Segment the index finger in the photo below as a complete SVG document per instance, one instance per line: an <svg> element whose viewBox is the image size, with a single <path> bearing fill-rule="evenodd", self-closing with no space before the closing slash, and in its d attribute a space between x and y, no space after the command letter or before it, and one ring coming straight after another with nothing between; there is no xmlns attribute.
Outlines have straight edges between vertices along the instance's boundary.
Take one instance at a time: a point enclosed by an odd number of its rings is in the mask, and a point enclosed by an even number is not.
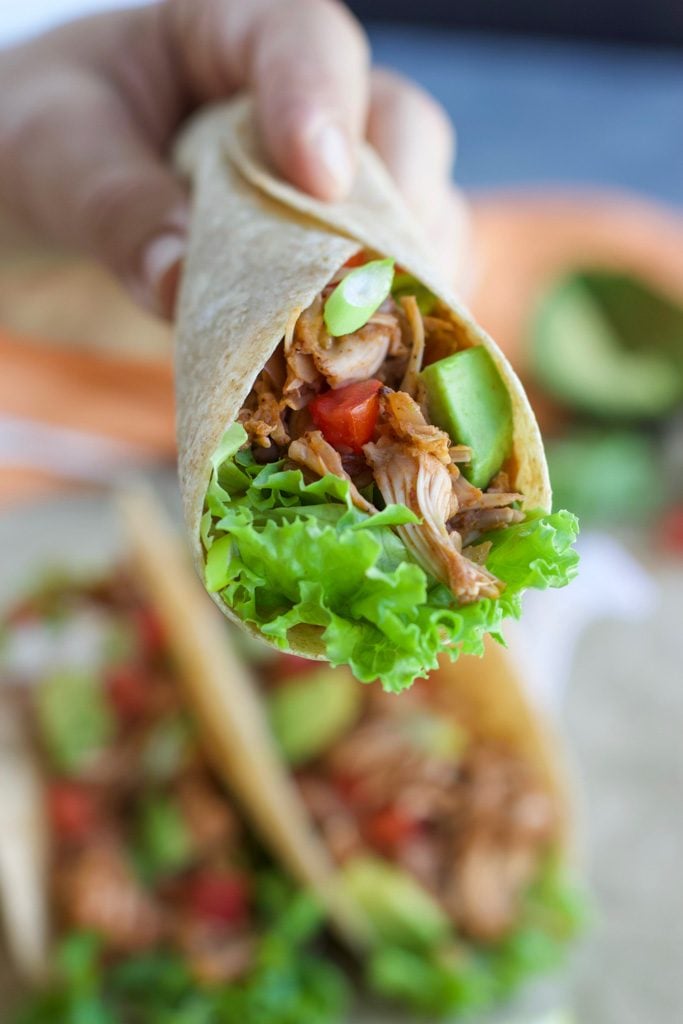
<svg viewBox="0 0 683 1024"><path fill-rule="evenodd" d="M254 91L259 124L269 155L280 172L294 184L320 198L330 200L342 197L353 180L360 141L364 133L369 91L369 48L362 28L343 4L330 0L208 0L169 0L162 6L178 68L194 101L219 100L246 84Z"/></svg>
<svg viewBox="0 0 683 1024"><path fill-rule="evenodd" d="M250 75L256 98L258 118L267 148L280 171L295 184L320 198L330 200L342 198L353 180L360 141L364 133L369 91L369 48L361 28L347 9L333 0L298 0L294 3L276 3L262 21L255 37Z"/></svg>

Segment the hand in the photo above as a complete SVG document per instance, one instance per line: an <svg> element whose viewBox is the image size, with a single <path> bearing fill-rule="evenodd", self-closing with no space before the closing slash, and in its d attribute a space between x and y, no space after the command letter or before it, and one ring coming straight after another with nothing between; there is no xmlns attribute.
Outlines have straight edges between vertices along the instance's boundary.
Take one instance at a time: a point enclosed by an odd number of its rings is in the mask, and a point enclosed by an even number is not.
<svg viewBox="0 0 683 1024"><path fill-rule="evenodd" d="M186 116L203 103L227 97L243 85L253 89L260 126L269 154L281 173L299 187L327 201L343 196L352 182L360 140L365 133L383 157L405 197L437 244L441 243L445 269L451 268L457 249L456 233L460 209L448 186L454 140L448 119L437 103L416 86L387 71L370 71L368 44L358 23L342 4L329 0L169 0L152 6L101 15L69 24L0 55L0 199L55 241L85 249L110 266L142 302L170 314L188 217L185 191L165 159L174 134Z"/></svg>

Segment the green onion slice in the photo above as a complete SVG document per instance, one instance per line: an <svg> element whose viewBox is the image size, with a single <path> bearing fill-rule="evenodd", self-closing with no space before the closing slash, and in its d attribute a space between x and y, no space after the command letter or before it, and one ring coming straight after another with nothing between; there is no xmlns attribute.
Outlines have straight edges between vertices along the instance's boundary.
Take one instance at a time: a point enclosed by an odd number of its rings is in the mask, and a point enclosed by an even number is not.
<svg viewBox="0 0 683 1024"><path fill-rule="evenodd" d="M389 258L369 262L349 272L329 296L324 306L324 322L330 334L335 337L351 333L363 327L390 293L394 272L394 260Z"/></svg>

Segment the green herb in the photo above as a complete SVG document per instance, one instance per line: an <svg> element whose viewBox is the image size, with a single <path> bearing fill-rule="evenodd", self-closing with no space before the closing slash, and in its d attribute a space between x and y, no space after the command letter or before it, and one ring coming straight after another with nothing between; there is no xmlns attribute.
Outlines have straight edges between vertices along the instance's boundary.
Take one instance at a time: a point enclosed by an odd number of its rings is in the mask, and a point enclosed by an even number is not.
<svg viewBox="0 0 683 1024"><path fill-rule="evenodd" d="M394 271L394 259L382 259L369 262L350 271L337 286L325 302L324 311L324 322L331 336L339 336L351 333L364 326L390 293Z"/></svg>

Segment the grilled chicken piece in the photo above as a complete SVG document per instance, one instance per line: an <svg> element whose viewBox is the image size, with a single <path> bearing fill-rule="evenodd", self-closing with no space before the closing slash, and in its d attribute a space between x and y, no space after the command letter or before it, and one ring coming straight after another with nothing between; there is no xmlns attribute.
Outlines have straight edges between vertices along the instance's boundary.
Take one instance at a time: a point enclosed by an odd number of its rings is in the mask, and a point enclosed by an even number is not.
<svg viewBox="0 0 683 1024"><path fill-rule="evenodd" d="M427 451L390 440L385 437L377 444L366 444L363 450L373 470L375 481L387 503L403 503L421 518L420 524L408 524L396 527L398 534L421 566L448 587L463 604L485 597L497 598L503 590L502 584L484 568L468 561L458 550L459 537L450 537L445 524L454 513L454 498L450 472L446 465Z"/></svg>
<svg viewBox="0 0 683 1024"><path fill-rule="evenodd" d="M93 930L103 937L108 947L119 952L133 952L143 950L156 944L163 937L165 922L161 908L141 887L132 873L122 850L112 842L104 842L86 848L67 865L57 872L57 894L65 916L71 924L77 928Z"/></svg>
<svg viewBox="0 0 683 1024"><path fill-rule="evenodd" d="M303 466L320 477L330 473L349 482L351 500L356 507L365 512L371 514L377 511L374 506L362 496L344 469L340 455L324 438L320 431L310 431L297 440L291 442L288 453L291 460Z"/></svg>

